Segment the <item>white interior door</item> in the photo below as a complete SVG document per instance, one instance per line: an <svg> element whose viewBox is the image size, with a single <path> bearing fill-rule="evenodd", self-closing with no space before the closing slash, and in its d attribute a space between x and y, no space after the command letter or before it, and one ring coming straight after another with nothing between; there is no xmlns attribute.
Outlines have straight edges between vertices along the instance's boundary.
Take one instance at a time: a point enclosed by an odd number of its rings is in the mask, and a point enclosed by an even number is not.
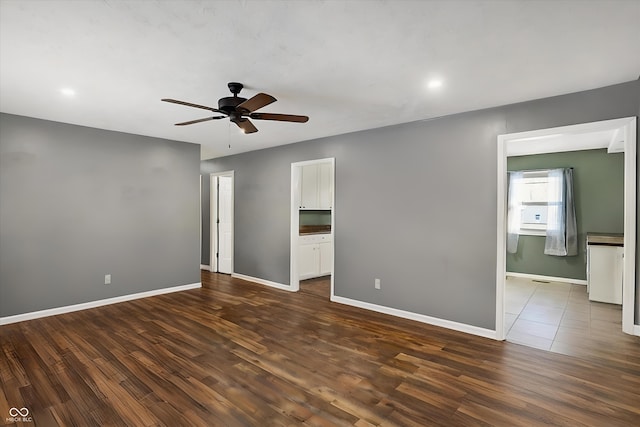
<svg viewBox="0 0 640 427"><path fill-rule="evenodd" d="M218 272L229 274L233 273L233 200L232 196L233 188L232 176L220 176L218 179L218 221L217 225L218 235Z"/></svg>

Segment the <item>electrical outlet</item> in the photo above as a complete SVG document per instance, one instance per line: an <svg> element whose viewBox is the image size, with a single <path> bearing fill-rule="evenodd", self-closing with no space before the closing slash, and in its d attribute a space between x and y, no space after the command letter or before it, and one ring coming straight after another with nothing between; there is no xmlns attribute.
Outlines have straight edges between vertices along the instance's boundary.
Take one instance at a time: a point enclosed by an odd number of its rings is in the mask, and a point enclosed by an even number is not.
<svg viewBox="0 0 640 427"><path fill-rule="evenodd" d="M106 274L104 278L104 284L107 285L111 284L111 274Z"/></svg>
<svg viewBox="0 0 640 427"><path fill-rule="evenodd" d="M374 285L375 289L381 289L381 284L380 279L376 278L374 282Z"/></svg>

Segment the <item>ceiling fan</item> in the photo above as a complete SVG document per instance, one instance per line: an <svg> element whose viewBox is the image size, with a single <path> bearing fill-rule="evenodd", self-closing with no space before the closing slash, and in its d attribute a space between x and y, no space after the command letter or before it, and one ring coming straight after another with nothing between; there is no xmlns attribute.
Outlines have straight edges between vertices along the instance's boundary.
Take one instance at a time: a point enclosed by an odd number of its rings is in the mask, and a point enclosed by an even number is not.
<svg viewBox="0 0 640 427"><path fill-rule="evenodd" d="M235 82L229 82L228 87L233 95L232 97L224 97L218 100L218 108L200 105L173 99L162 99L162 101L203 109L222 114L217 116L210 117L174 124L177 126L183 126L213 120L222 119L227 117L241 129L245 133L256 133L258 130L249 119L279 121L305 123L310 119L306 116L274 113L257 113L255 111L276 101L273 96L263 93L259 93L249 99L237 96L243 88L243 84Z"/></svg>

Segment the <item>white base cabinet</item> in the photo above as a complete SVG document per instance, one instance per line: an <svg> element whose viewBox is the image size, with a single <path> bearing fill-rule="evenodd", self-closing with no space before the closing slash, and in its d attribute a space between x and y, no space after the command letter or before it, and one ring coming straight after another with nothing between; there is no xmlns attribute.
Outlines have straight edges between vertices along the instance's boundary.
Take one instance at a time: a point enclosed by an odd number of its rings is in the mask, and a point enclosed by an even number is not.
<svg viewBox="0 0 640 427"><path fill-rule="evenodd" d="M588 245L587 250L587 276L589 300L594 301L616 304L622 304L623 276L623 257L624 249L620 246L594 245Z"/></svg>
<svg viewBox="0 0 640 427"><path fill-rule="evenodd" d="M300 236L299 241L298 262L299 276L299 280L303 280L331 274L331 269L333 257L333 248L330 234L318 234L312 235Z"/></svg>

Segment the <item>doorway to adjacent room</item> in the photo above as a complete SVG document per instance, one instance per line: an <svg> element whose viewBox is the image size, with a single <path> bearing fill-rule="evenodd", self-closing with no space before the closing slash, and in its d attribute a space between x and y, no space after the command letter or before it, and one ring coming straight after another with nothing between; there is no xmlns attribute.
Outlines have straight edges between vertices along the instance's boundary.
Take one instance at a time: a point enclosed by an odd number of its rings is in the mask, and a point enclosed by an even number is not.
<svg viewBox="0 0 640 427"><path fill-rule="evenodd" d="M290 285L292 291L309 291L317 295L323 294L330 299L334 294L335 202L335 158L321 159L291 163L290 250Z"/></svg>
<svg viewBox="0 0 640 427"><path fill-rule="evenodd" d="M602 148L624 152L624 254L623 267L624 297L622 303L622 328L618 323L618 333L621 329L627 334L634 334L634 311L637 300L635 295L636 197L636 118L624 118L613 120L498 136L498 234L496 306L496 334L499 339L505 339L513 322L512 307L508 309L507 305L513 305L515 297L508 299L506 293L507 283L521 294L528 294L520 300L523 309L538 294L536 298L560 304L555 298L561 295L563 310L561 314L559 307L555 308L560 318L569 322L574 319L567 315L566 307L570 304L588 303L585 285L551 284L527 281L527 277L506 278L507 190L507 157ZM599 309L593 309L601 315L611 319L612 313L600 313ZM596 141L606 135L608 139L604 145ZM558 332L552 334L551 341L556 341ZM537 334L550 332L546 329Z"/></svg>

